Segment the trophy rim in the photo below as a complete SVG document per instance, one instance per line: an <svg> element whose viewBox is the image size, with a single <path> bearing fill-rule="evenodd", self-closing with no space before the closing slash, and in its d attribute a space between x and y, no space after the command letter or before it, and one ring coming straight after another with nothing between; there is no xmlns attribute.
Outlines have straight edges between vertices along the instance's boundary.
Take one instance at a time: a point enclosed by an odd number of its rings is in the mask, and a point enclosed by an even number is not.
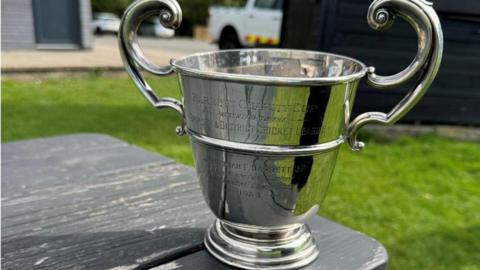
<svg viewBox="0 0 480 270"><path fill-rule="evenodd" d="M274 85L293 85L297 86L314 85L328 85L351 82L363 78L368 71L368 67L362 62L354 58L338 54L326 52L305 50L287 49L253 48L255 49L238 49L215 51L211 51L192 54L176 59L171 59L170 64L175 70L181 74L206 79L239 82ZM335 57L353 62L353 63L361 68L357 71L351 74L332 77L301 77L254 75L248 74L230 73L218 71L208 71L187 67L179 63L190 58L223 53L227 53L231 52L249 52L253 53L258 52L269 52L273 53L290 52L302 53L324 57L326 56Z"/></svg>

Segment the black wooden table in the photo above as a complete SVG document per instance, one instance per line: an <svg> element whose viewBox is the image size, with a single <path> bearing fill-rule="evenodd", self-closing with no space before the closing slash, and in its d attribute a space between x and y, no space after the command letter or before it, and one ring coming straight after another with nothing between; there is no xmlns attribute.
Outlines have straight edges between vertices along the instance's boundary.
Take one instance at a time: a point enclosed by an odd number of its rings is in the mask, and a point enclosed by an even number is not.
<svg viewBox="0 0 480 270"><path fill-rule="evenodd" d="M89 134L83 134L2 144L2 263L2 269L109 269L116 270L139 269L231 269L213 259L205 250L202 243L205 230L214 219L204 202L192 168L178 164L169 159L140 149L108 136ZM310 224L320 250L319 259L305 269L386 269L387 253L383 246L371 238L317 216Z"/></svg>

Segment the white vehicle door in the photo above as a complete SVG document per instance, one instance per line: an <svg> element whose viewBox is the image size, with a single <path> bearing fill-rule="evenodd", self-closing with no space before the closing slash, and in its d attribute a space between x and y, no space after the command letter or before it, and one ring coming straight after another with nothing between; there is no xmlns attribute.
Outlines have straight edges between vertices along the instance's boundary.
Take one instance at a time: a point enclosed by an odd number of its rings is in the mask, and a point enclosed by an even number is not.
<svg viewBox="0 0 480 270"><path fill-rule="evenodd" d="M245 27L244 31L245 35L243 38L249 45L253 45L257 44L262 45L278 45L280 35L283 11L282 10L283 0L254 0L249 2L246 10L245 19Z"/></svg>

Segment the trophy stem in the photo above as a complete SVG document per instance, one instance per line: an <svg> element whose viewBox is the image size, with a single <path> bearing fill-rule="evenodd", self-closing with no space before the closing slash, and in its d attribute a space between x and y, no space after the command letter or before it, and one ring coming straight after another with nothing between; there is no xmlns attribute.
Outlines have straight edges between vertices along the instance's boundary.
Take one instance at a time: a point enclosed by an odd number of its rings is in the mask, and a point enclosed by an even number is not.
<svg viewBox="0 0 480 270"><path fill-rule="evenodd" d="M272 228L244 225L234 224L229 222L221 221L217 219L208 230L205 239L205 245L208 251L215 257L221 261L232 266L244 269L296 269L307 265L314 261L318 255L318 249L316 245L309 229L306 224L295 224L282 227Z"/></svg>

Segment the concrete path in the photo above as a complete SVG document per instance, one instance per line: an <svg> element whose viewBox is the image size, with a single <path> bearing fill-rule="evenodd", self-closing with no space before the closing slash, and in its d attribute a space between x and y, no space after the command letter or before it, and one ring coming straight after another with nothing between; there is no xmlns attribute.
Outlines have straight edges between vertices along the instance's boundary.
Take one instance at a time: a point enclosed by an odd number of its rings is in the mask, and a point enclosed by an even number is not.
<svg viewBox="0 0 480 270"><path fill-rule="evenodd" d="M1 68L3 72L42 71L60 71L64 69L68 70L109 69L119 69L123 67L118 48L117 40L115 36L103 36L95 38L93 49L89 50L64 51L60 50L37 50L21 51L13 50L1 52ZM176 58L197 52L217 50L216 45L201 41L184 38L163 39L155 38L141 38L140 43L145 53L152 62L159 64L167 64L171 58Z"/></svg>

